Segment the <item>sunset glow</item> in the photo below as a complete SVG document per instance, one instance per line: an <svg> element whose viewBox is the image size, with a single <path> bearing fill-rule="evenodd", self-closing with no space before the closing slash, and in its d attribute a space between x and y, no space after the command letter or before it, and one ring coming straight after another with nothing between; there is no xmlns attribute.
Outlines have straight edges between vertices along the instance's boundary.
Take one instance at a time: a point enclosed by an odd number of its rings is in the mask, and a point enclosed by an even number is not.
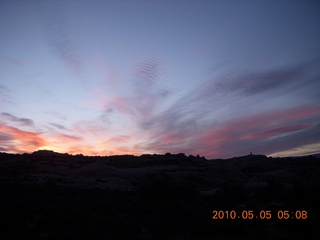
<svg viewBox="0 0 320 240"><path fill-rule="evenodd" d="M0 151L11 153L22 153L45 149L69 154L106 155L157 153L172 153L199 154L208 158L225 158L253 153L277 156L294 156L320 153L319 123L320 117L320 24L319 5L314 1L190 1L96 1L0 1Z"/></svg>

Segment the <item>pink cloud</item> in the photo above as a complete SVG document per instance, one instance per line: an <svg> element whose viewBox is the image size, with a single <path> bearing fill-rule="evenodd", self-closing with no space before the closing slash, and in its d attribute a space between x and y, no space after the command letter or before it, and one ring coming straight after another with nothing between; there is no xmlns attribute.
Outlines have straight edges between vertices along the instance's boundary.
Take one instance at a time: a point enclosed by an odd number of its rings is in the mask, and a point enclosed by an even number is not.
<svg viewBox="0 0 320 240"><path fill-rule="evenodd" d="M308 128L310 127L314 127L317 125L307 125L305 126L292 126L275 128L268 130L263 131L254 133L243 137L245 139L266 139L270 137L284 133L292 132L295 131Z"/></svg>
<svg viewBox="0 0 320 240"><path fill-rule="evenodd" d="M303 124L304 121L310 121L319 115L319 107L300 107L292 109L259 114L237 119L232 119L212 124L208 122L206 125L197 126L196 122L192 127L193 121L188 121L181 116L176 112L172 115L171 111L166 112L170 115L164 115L155 116L142 124L144 130L150 133L149 138L135 146L139 149L151 151L159 153L172 152L182 152L195 155L198 154L203 155L209 158L230 157L250 153L250 151L261 151L261 154L267 154L277 147L277 142L282 141L278 147L285 148L305 143L305 139L297 137L308 133L313 140L314 136L309 132L317 125L311 124ZM273 137L281 137L280 140L269 140ZM289 139L286 133L293 134L294 137Z"/></svg>
<svg viewBox="0 0 320 240"><path fill-rule="evenodd" d="M259 144L263 145L262 149L266 152L270 151L268 145L273 146L272 141L266 142L267 139L278 136L284 133L295 132L295 131L308 129L317 126L315 125L296 125L298 122L315 117L319 114L318 107L301 107L293 109L270 113L265 113L241 119L227 121L221 125L210 128L199 135L197 146L199 146L198 150L202 149L201 152L210 156L219 155L229 156L229 153L241 151L247 153L247 149L254 148L254 145ZM295 138L296 144L302 143L303 139L297 141ZM287 146L283 145L284 149Z"/></svg>
<svg viewBox="0 0 320 240"><path fill-rule="evenodd" d="M12 127L8 126L5 124L0 124L0 130L2 133L2 135L6 135L10 140L4 141L1 144L10 152L18 152L16 153L30 152L34 151L41 147L46 145L46 141L41 137L39 133L36 133L28 132Z"/></svg>
<svg viewBox="0 0 320 240"><path fill-rule="evenodd" d="M128 142L126 141L130 140L130 136L126 136L122 135L121 136L117 136L113 137L104 143L107 144L109 144L112 143L110 144L119 143Z"/></svg>
<svg viewBox="0 0 320 240"><path fill-rule="evenodd" d="M59 141L68 143L73 142L77 142L81 141L81 138L79 137L74 136L65 134L58 134L60 135L55 135L54 138Z"/></svg>

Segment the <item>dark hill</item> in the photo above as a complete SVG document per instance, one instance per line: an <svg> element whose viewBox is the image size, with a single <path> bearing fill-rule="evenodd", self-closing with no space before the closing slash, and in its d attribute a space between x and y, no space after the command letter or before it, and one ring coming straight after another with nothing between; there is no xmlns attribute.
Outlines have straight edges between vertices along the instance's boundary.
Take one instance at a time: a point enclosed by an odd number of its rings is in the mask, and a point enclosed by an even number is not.
<svg viewBox="0 0 320 240"><path fill-rule="evenodd" d="M318 234L320 191L320 159L311 156L292 158L272 158L261 155L250 155L226 159L208 160L199 156L186 156L182 154L146 154L139 157L130 155L104 157L63 154L45 150L41 150L30 154L12 154L0 153L0 198L2 230L0 234L0 239L201 239L298 239L305 238L314 239ZM223 219L212 220L214 210L224 210ZM227 212L234 211L239 218L226 220ZM271 211L272 219L260 219L266 211ZM284 219L283 211L290 211L290 219ZM255 219L248 219L248 211L253 211Z"/></svg>
<svg viewBox="0 0 320 240"><path fill-rule="evenodd" d="M52 155L56 156L63 155L63 154L56 152L55 152L51 150L40 150L33 152L32 155L48 156L54 156Z"/></svg>

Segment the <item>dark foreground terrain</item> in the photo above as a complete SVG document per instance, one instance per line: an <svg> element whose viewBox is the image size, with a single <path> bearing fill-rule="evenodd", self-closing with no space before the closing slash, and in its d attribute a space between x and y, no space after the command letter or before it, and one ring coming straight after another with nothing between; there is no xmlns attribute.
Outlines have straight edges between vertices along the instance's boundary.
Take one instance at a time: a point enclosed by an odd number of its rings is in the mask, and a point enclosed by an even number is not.
<svg viewBox="0 0 320 240"><path fill-rule="evenodd" d="M203 158L178 154L131 156L92 157L74 156L46 151L39 151L32 154L17 155L0 153L0 239L55 239L59 240L80 239L122 239L158 239L183 240L200 239L320 239L320 159L313 157L287 158L271 158L261 155L252 155L223 160L207 160ZM225 212L212 213L220 210ZM219 219L212 219L215 215Z"/></svg>

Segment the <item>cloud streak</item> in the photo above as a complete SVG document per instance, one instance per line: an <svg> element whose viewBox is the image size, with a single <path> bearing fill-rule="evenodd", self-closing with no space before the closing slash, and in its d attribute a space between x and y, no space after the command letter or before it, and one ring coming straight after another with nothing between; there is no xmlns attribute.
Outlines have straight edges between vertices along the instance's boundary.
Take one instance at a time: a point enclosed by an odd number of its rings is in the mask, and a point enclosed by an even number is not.
<svg viewBox="0 0 320 240"><path fill-rule="evenodd" d="M68 129L64 126L59 124L54 123L50 123L50 125L58 129L62 130L66 130Z"/></svg>
<svg viewBox="0 0 320 240"><path fill-rule="evenodd" d="M156 152L181 151L193 154L203 154L211 158L218 157L228 157L245 154L256 149L263 154L270 154L279 148L272 143L287 139L281 145L284 150L305 143L303 139L299 140L299 136L308 136L312 141L316 141L316 137L309 132L318 128L316 124L320 114L319 107L314 97L308 93L315 86L319 86L318 80L319 72L310 73L310 65L318 63L306 64L295 67L255 73L248 73L230 78L227 74L213 81L212 85L200 85L178 98L162 111L158 111L158 107L164 102L158 101L155 94L159 89L157 83L161 75L157 63L142 63L138 68L136 75L142 78L133 82L133 88L137 95L133 97L117 97L105 102L105 108L128 116L146 138L135 144L136 148L142 151ZM275 105L271 102L282 98L294 99L298 95L304 95L302 102L291 106L278 105L275 109L269 107ZM301 85L306 83L307 83L302 90Z"/></svg>
<svg viewBox="0 0 320 240"><path fill-rule="evenodd" d="M0 120L3 130L0 134L1 148L19 152L50 148L55 151L100 155L113 154L181 152L204 155L208 158L224 158L256 152L263 154L271 154L317 143L320 117L320 82L319 33L313 26L320 21L314 7L309 4L266 4L263 8L258 4L246 4L242 7L251 14L238 13L238 4L223 3L186 5L177 13L173 10L179 6L173 3L169 10L167 4L158 3L151 8L138 1L131 5L112 3L80 1L32 1L21 5L7 0L3 5L3 19L0 23L3 34L1 48ZM203 48L206 54L198 54ZM300 19L296 16L306 16Z"/></svg>
<svg viewBox="0 0 320 240"><path fill-rule="evenodd" d="M196 146L206 152L207 156L218 157L229 157L241 155L244 155L252 151L261 151L260 154L271 154L279 150L279 148L284 150L293 147L306 144L305 140L314 141L318 141L315 133L318 127L316 124L310 125L294 125L300 122L311 119L316 123L319 109L313 108L302 107L284 111L261 114L254 116L241 119L228 121L221 125L210 128L199 136L198 144Z"/></svg>
<svg viewBox="0 0 320 240"><path fill-rule="evenodd" d="M62 61L70 72L78 79L82 79L83 75L83 62L80 57L77 51L75 44L72 40L65 27L66 23L66 20L61 10L58 5L51 5L49 6L43 5L42 9L43 15L44 25L46 37L49 45L52 49L57 58Z"/></svg>
<svg viewBox="0 0 320 240"><path fill-rule="evenodd" d="M31 152L36 150L41 147L46 145L46 142L42 137L40 133L36 133L24 131L14 127L8 125L2 122L0 122L0 138L2 149L7 152L14 152L18 153Z"/></svg>
<svg viewBox="0 0 320 240"><path fill-rule="evenodd" d="M1 118L8 120L12 122L18 123L19 125L28 126L34 126L34 124L33 120L26 118L19 118L11 114L4 112L2 113L0 113Z"/></svg>
<svg viewBox="0 0 320 240"><path fill-rule="evenodd" d="M304 69L298 67L290 70L275 71L246 75L250 77L241 76L233 82L226 80L227 86L209 90L212 94L202 94L201 87L193 90L180 98L164 111L154 113L147 118L141 119L136 119L136 123L141 130L149 135L149 140L140 143L135 146L140 149L159 152L174 151L181 151L194 154L202 154L212 158L217 157L230 157L247 153L256 149L263 154L275 153L275 149L282 150L306 144L304 139L299 137L304 136L312 142L318 140L312 132L316 130L320 115L320 108L313 97L308 94L311 87L319 84L312 75L308 74ZM275 99L285 97L294 99L297 93L305 95L302 102L291 106L280 105L275 109L269 109L268 103ZM256 114L246 108L256 108L254 102L247 106L248 100L258 102L261 109L261 104L266 106L266 110L260 109ZM301 83L309 83L302 92ZM285 95L279 95L286 89L291 89ZM314 102L310 105L305 105L305 102ZM282 142L278 147L274 142ZM264 96L268 91L268 99Z"/></svg>

